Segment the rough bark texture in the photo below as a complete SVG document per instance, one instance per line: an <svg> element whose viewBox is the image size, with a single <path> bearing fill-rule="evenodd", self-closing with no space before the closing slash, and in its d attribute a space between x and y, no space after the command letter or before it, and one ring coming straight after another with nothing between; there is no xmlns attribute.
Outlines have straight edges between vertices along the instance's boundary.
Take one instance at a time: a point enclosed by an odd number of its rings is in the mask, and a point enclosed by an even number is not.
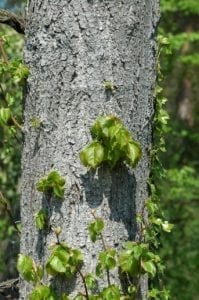
<svg viewBox="0 0 199 300"><path fill-rule="evenodd" d="M153 91L155 80L155 45L154 36L159 13L157 0L103 0L29 0L29 20L26 31L25 61L30 68L30 72L24 106L24 122L25 136L22 163L23 176L22 181L21 214L23 229L21 243L21 252L31 255L38 261L44 264L49 253L46 247L56 240L53 233L42 234L35 228L34 215L39 209L47 206L46 199L35 187L37 180L53 169L57 170L68 180L64 201L53 200L50 223L53 227L62 226L61 239L70 245L81 249L85 256L85 270L90 271L94 270L98 251L102 249L101 242L91 243L87 231L87 225L93 218L90 210L96 209L96 215L105 219L106 227L104 235L107 245L119 248L124 240L137 238L140 234L135 221L136 212L142 210L144 202L148 195L147 188L147 181L149 174L151 139L151 122L153 114ZM79 152L91 139L89 129L98 116L112 113L118 116L142 145L143 157L137 168L133 170L123 166L118 167L112 171L105 167L96 171L89 171L79 162ZM81 281L78 277L75 282L67 288L71 294L83 290ZM106 92L103 85L103 79L112 81L118 88L114 93ZM26 299L30 287L22 281L21 288L21 299ZM43 126L38 129L31 127L31 118L41 118ZM146 299L147 280L142 281L140 299ZM112 274L112 282L118 282L118 274Z"/></svg>

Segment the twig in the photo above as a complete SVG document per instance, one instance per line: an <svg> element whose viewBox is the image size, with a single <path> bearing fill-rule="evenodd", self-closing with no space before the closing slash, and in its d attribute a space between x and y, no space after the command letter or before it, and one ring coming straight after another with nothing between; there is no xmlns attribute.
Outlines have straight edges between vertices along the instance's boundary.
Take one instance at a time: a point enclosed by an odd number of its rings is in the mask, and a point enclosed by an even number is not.
<svg viewBox="0 0 199 300"><path fill-rule="evenodd" d="M100 235L100 236L104 250L105 252L107 249L103 236L101 232ZM109 287L111 285L110 274L109 270L107 269L106 268L107 279Z"/></svg>
<svg viewBox="0 0 199 300"><path fill-rule="evenodd" d="M3 195L1 191L0 192L0 201L4 207L5 211L6 211L12 224L16 230L20 238L21 232L17 226L14 220L14 218L12 214L11 210L9 206L8 201Z"/></svg>
<svg viewBox="0 0 199 300"><path fill-rule="evenodd" d="M15 279L11 279L1 282L0 283L0 290L2 289L13 288L11 287L15 286L17 287L19 283L19 278L13 278Z"/></svg>
<svg viewBox="0 0 199 300"><path fill-rule="evenodd" d="M87 287L85 279L83 274L79 268L77 270L79 274L82 279L85 291L86 300L87 298L89 300L89 296Z"/></svg>
<svg viewBox="0 0 199 300"><path fill-rule="evenodd" d="M19 16L15 14L10 11L2 9L0 9L0 23L5 24L9 26L19 33L24 34L25 30L25 21L26 21L24 17Z"/></svg>
<svg viewBox="0 0 199 300"><path fill-rule="evenodd" d="M11 119L16 127L21 131L23 131L23 128L18 122L13 115L11 115Z"/></svg>
<svg viewBox="0 0 199 300"><path fill-rule="evenodd" d="M105 243L104 238L101 232L100 235L100 236L102 243L104 251L107 251L107 247ZM107 280L109 287L111 285L110 274L109 270L107 269L106 268ZM94 211L91 211L91 213L93 216L95 220L97 220L97 216L96 218L95 213Z"/></svg>

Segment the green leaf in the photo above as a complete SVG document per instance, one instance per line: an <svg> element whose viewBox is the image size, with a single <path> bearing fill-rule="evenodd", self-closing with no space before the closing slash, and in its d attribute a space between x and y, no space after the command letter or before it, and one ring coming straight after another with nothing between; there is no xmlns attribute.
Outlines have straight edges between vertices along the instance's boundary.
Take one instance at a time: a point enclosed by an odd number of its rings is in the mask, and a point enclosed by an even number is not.
<svg viewBox="0 0 199 300"><path fill-rule="evenodd" d="M62 274L64 274L66 271L66 265L69 259L70 254L70 250L67 246L57 245L49 258L47 263L46 266L47 273L51 275Z"/></svg>
<svg viewBox="0 0 199 300"><path fill-rule="evenodd" d="M108 135L107 135L111 140L114 139L116 140L120 131L123 129L123 124L117 120L117 123L116 120L113 124L112 123L110 127L108 127Z"/></svg>
<svg viewBox="0 0 199 300"><path fill-rule="evenodd" d="M146 272L150 274L154 277L156 273L156 268L154 263L152 262L154 261L141 261L141 266Z"/></svg>
<svg viewBox="0 0 199 300"><path fill-rule="evenodd" d="M35 264L32 258L29 256L21 254L20 253L18 258L17 265L17 269L22 277L27 281L29 282L31 281L35 282L36 280Z"/></svg>
<svg viewBox="0 0 199 300"><path fill-rule="evenodd" d="M96 267L96 274L98 277L102 277L104 269L103 265L100 263L98 263Z"/></svg>
<svg viewBox="0 0 199 300"><path fill-rule="evenodd" d="M57 185L53 187L53 194L59 198L62 199L64 196L64 190L65 190L63 186Z"/></svg>
<svg viewBox="0 0 199 300"><path fill-rule="evenodd" d="M40 286L36 286L32 291L30 295L30 300L58 300L58 298L55 293L54 293L50 287L43 285L38 285Z"/></svg>
<svg viewBox="0 0 199 300"><path fill-rule="evenodd" d="M65 263L65 259L59 254L57 252L55 256L55 254L52 256L51 257L50 261L48 262L48 266L52 267L51 268L52 271L53 269L52 276L55 273L65 273L66 269Z"/></svg>
<svg viewBox="0 0 199 300"><path fill-rule="evenodd" d="M159 226L162 225L162 219L160 218L156 218L152 217L150 220L150 222Z"/></svg>
<svg viewBox="0 0 199 300"><path fill-rule="evenodd" d="M104 149L102 145L99 142L95 141L91 143L80 152L80 159L83 165L86 166L94 168L98 167L103 161L104 159Z"/></svg>
<svg viewBox="0 0 199 300"><path fill-rule="evenodd" d="M120 149L121 151L127 149L125 148L131 141L132 143L132 138L130 134L126 128L122 125L122 127L120 127L120 131L119 129L115 137L117 141L118 145L119 143ZM114 125L115 129L117 129L118 125Z"/></svg>
<svg viewBox="0 0 199 300"><path fill-rule="evenodd" d="M138 213L136 215L136 220L138 224L139 222L139 224L143 223L143 218L142 214Z"/></svg>
<svg viewBox="0 0 199 300"><path fill-rule="evenodd" d="M83 260L83 256L80 250L76 249L71 249L70 256L70 264L71 264L75 267L76 267L82 264Z"/></svg>
<svg viewBox="0 0 199 300"><path fill-rule="evenodd" d="M148 294L149 298L152 298L157 299L157 297L159 294L159 290L155 288L154 288L150 290L149 290Z"/></svg>
<svg viewBox="0 0 199 300"><path fill-rule="evenodd" d="M147 246L144 244L138 244L137 246L136 244L133 250L135 259L138 259L136 260L140 259L141 256L146 252Z"/></svg>
<svg viewBox="0 0 199 300"><path fill-rule="evenodd" d="M36 128L40 128L42 126L42 122L39 118L33 117L32 119L31 117L30 123L31 127Z"/></svg>
<svg viewBox="0 0 199 300"><path fill-rule="evenodd" d="M128 293L133 296L136 294L137 290L135 286L133 285L129 285L128 288Z"/></svg>
<svg viewBox="0 0 199 300"><path fill-rule="evenodd" d="M154 214L158 209L158 205L151 199L148 199L146 202L146 206L148 210L148 211L150 214Z"/></svg>
<svg viewBox="0 0 199 300"><path fill-rule="evenodd" d="M86 297L80 294L79 294L73 299L76 300L86 300Z"/></svg>
<svg viewBox="0 0 199 300"><path fill-rule="evenodd" d="M77 271L77 268L82 264L83 260L82 254L79 250L70 248L68 247L64 244L60 244L55 246L53 251L50 257L47 262L46 266L46 270L48 274L55 276L57 274L63 275L66 277L70 277L74 275Z"/></svg>
<svg viewBox="0 0 199 300"><path fill-rule="evenodd" d="M115 260L116 251L113 249L107 249L106 251L100 252L99 257L99 262L104 269L108 270L113 269L116 265L116 258Z"/></svg>
<svg viewBox="0 0 199 300"><path fill-rule="evenodd" d="M100 116L94 124L91 129L91 133L92 137L97 139L99 142L101 139L105 139L109 137L109 128L115 124L119 122L120 122L118 118L113 115L108 115L106 116Z"/></svg>
<svg viewBox="0 0 199 300"><path fill-rule="evenodd" d="M111 285L107 287L102 290L101 294L103 298L103 300L120 300L120 291L118 286L114 285Z"/></svg>
<svg viewBox="0 0 199 300"><path fill-rule="evenodd" d="M103 300L103 298L99 295L89 295L89 300Z"/></svg>
<svg viewBox="0 0 199 300"><path fill-rule="evenodd" d="M61 295L61 300L70 300L70 299L68 295L64 293L64 294Z"/></svg>
<svg viewBox="0 0 199 300"><path fill-rule="evenodd" d="M91 274L86 274L85 276L85 280L87 288L91 290L96 288L96 281L95 277Z"/></svg>
<svg viewBox="0 0 199 300"><path fill-rule="evenodd" d="M140 270L140 261L135 259L135 257L126 253L122 253L119 257L119 265L121 268L122 272L124 272L128 273L133 276L134 275L138 274Z"/></svg>
<svg viewBox="0 0 199 300"><path fill-rule="evenodd" d="M128 164L133 167L135 167L139 161L142 155L142 152L140 147L138 143L133 141L131 142L127 145L126 152L126 158L127 164Z"/></svg>
<svg viewBox="0 0 199 300"><path fill-rule="evenodd" d="M101 218L97 218L94 222L90 223L88 227L90 237L93 243L94 242L95 242L100 235L104 227L104 223L102 219Z"/></svg>
<svg viewBox="0 0 199 300"><path fill-rule="evenodd" d="M49 186L47 179L48 178L42 178L37 182L36 186L37 190L41 192L49 192L52 188L53 187Z"/></svg>
<svg viewBox="0 0 199 300"><path fill-rule="evenodd" d="M48 215L46 211L41 209L36 215L35 218L36 225L37 229L40 229L41 230L46 228L47 227L48 219Z"/></svg>
<svg viewBox="0 0 199 300"><path fill-rule="evenodd" d="M10 72L12 73L14 82L17 83L19 83L23 81L23 79L27 78L29 74L29 70L27 66L20 61L22 60L15 59L17 60L13 60L10 64Z"/></svg>
<svg viewBox="0 0 199 300"><path fill-rule="evenodd" d="M8 123L6 122L10 119L11 115L11 111L10 108L1 108L0 111L0 121L4 122L2 123Z"/></svg>
<svg viewBox="0 0 199 300"><path fill-rule="evenodd" d="M139 273L140 271L140 257L143 251L143 249L140 245L139 248L136 243L130 241L125 243L125 250L124 250L120 253L118 261L121 268L122 272L125 272L133 276Z"/></svg>
<svg viewBox="0 0 199 300"><path fill-rule="evenodd" d="M110 165L109 166L113 168L118 162L122 157L123 156L123 152L120 149L118 144L116 143L112 143L112 144L110 143L107 147L105 154L105 158L106 162Z"/></svg>
<svg viewBox="0 0 199 300"><path fill-rule="evenodd" d="M166 232L170 233L174 226L173 224L169 223L167 222L169 221L166 221L162 222L162 229Z"/></svg>
<svg viewBox="0 0 199 300"><path fill-rule="evenodd" d="M170 43L168 38L162 35L158 35L158 39L157 37L158 41L158 43L162 45L169 45Z"/></svg>
<svg viewBox="0 0 199 300"><path fill-rule="evenodd" d="M38 191L47 193L52 192L53 192L54 196L55 196L62 199L64 196L65 183L65 179L61 177L59 173L57 171L53 171L49 173L48 176L42 178L37 182L36 186Z"/></svg>
<svg viewBox="0 0 199 300"><path fill-rule="evenodd" d="M60 186L64 186L65 184L65 179L61 177L59 173L56 171L52 171L48 174L47 178L48 184L54 186L52 185L58 184Z"/></svg>

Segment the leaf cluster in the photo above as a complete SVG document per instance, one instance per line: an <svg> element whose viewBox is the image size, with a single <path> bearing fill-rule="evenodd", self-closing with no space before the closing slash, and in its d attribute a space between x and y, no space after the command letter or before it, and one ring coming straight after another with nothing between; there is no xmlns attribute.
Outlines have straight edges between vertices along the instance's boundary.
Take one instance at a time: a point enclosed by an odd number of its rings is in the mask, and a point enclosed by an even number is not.
<svg viewBox="0 0 199 300"><path fill-rule="evenodd" d="M24 81L23 80L27 78L29 74L29 70L27 66L23 63L21 59L16 58L16 59L11 60L6 63L2 61L0 61L0 76L3 74L8 73L11 77L12 75L12 79L15 84L18 83L24 83Z"/></svg>
<svg viewBox="0 0 199 300"><path fill-rule="evenodd" d="M91 129L91 135L94 140L80 152L80 159L83 165L88 166L86 167L96 168L104 163L108 164L108 166L112 168L115 167L118 162L126 162L129 166L134 167L136 166L141 157L142 153L140 146L131 135L120 120L120 119L113 115L108 115L99 117L94 124Z"/></svg>
<svg viewBox="0 0 199 300"><path fill-rule="evenodd" d="M36 186L38 191L46 193L53 193L54 196L62 199L64 196L65 183L65 179L56 171L51 171L47 176L42 178L38 181Z"/></svg>
<svg viewBox="0 0 199 300"><path fill-rule="evenodd" d="M35 264L34 260L29 256L27 255L19 254L18 260L17 263L17 268L19 272L24 279L29 282L33 282L34 284L39 283L43 276L43 272L41 267Z"/></svg>
<svg viewBox="0 0 199 300"><path fill-rule="evenodd" d="M82 253L79 250L70 248L64 244L57 244L52 246L52 251L50 256L46 264L46 270L47 274L54 276L60 275L68 278L72 277L77 272L83 261ZM27 281L33 283L34 287L31 292L29 296L29 300L56 300L61 299L57 295L53 290L51 286L44 285L42 282L43 274L44 276L43 269L39 266L38 266L30 256L20 254L18 260L17 264L17 268L21 276ZM63 300L69 299L67 295L63 294L62 293L61 298ZM86 280L91 282L91 279Z"/></svg>
<svg viewBox="0 0 199 300"><path fill-rule="evenodd" d="M125 248L119 257L119 264L121 268L122 272L125 272L132 276L135 276L136 274L143 273L147 273L153 277L155 276L156 272L156 264L160 262L160 260L159 256L150 251L148 245L143 243L137 243L128 241L125 245Z"/></svg>
<svg viewBox="0 0 199 300"><path fill-rule="evenodd" d="M104 251L100 252L98 260L98 263L96 267L96 275L100 277L101 276L102 276L104 271L113 269L114 268L117 266L116 256L116 252L115 249L109 248Z"/></svg>
<svg viewBox="0 0 199 300"><path fill-rule="evenodd" d="M110 282L110 272L117 267L123 273L128 274L129 277L138 277L143 273L154 277L159 266L160 260L159 256L150 251L148 245L143 243L130 242L126 242L122 251L118 252L115 249L106 247L103 240L102 231L104 227L104 223L102 219L96 217L94 222L90 223L88 227L90 235L92 241L95 242L97 238L101 239L104 249L104 251L99 252L98 261L96 267L96 271L95 275L88 273L84 275L81 271L81 267L83 263L83 256L80 250L71 248L64 243L57 243L52 245L50 249L51 253L46 263L45 270L47 274L53 277L61 276L67 279L73 278L78 273L82 279L85 287L86 294L78 293L73 300L90 299L107 300L112 299L117 300L126 300L135 299L136 291L136 287L129 282L128 291L125 295L120 289L120 287ZM21 276L27 281L33 283L34 287L30 295L30 300L59 300L57 299L67 300L71 299L65 293L59 296L55 293L50 285L49 286L42 284L42 279L44 275L42 268L36 264L30 256L20 254L17 265L18 270ZM101 278L105 274L107 275L108 285L104 287L96 294L97 278Z"/></svg>
<svg viewBox="0 0 199 300"><path fill-rule="evenodd" d="M53 276L58 275L62 275L68 278L72 277L77 271L78 269L81 265L83 261L83 257L80 251L79 250L70 248L66 245L62 243L62 244L55 245L53 246L53 250L50 257L49 258L46 265L46 269L47 273Z"/></svg>

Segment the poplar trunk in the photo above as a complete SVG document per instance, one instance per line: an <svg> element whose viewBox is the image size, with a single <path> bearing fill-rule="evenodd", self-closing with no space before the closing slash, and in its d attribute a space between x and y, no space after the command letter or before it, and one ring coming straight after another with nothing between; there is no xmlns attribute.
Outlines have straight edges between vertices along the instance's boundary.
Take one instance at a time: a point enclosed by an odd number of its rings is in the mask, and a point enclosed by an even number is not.
<svg viewBox="0 0 199 300"><path fill-rule="evenodd" d="M144 203L148 196L147 183L150 170L150 153L152 138L152 119L154 111L153 93L155 82L155 56L156 51L155 34L159 13L158 0L108 0L104 1L94 0L52 0L29 0L26 34L25 61L30 70L24 103L24 141L22 161L21 214L22 224L21 253L30 255L38 262L44 266L49 254L48 246L57 240L53 232L44 233L36 229L34 216L41 208L50 209L50 221L51 227L61 226L62 230L60 239L72 247L79 248L84 254L85 262L81 272L94 272L98 255L102 248L102 243L98 240L94 245L88 236L87 226L93 220L92 209L98 217L104 218L106 227L103 234L107 245L118 249L127 240L139 239L140 232L136 222L136 214L143 210ZM107 167L102 167L95 171L89 170L80 163L79 152L91 139L90 128L94 121L102 114L113 114L119 117L142 146L143 156L135 170L121 165L111 170ZM64 200L54 200L51 209L42 193L36 190L36 183L42 177L48 174L52 170L57 170L67 181ZM65 287L69 295L74 295L83 290L82 279L77 276L76 280ZM139 299L147 299L147 278L141 278ZM20 299L27 299L31 286L22 280ZM114 92L104 90L103 80L110 80L117 88ZM114 272L111 275L111 283L120 283L118 274ZM31 125L33 118L39 119L42 123L38 129ZM107 284L105 277L99 285Z"/></svg>

